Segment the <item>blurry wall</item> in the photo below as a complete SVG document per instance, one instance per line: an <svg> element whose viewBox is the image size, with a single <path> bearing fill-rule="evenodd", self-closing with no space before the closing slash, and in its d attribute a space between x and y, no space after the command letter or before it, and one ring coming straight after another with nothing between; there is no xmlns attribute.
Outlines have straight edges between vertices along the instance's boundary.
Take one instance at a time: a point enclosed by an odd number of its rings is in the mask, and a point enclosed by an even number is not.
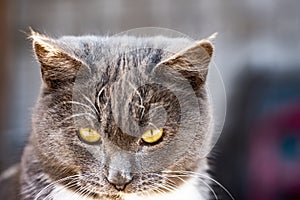
<svg viewBox="0 0 300 200"><path fill-rule="evenodd" d="M1 123L0 170L17 161L27 135L30 130L30 114L36 98L40 84L39 67L33 56L30 42L25 38L29 25L36 30L51 36L93 34L112 34L134 28L149 26L169 28L179 31L196 39L206 37L215 32L220 32L215 42L216 46L215 61L220 70L224 80L227 91L229 103L237 96L242 96L247 92L247 88L239 89L243 80L247 78L247 73L251 71L257 73L262 77L272 76L273 71L279 73L296 70L300 65L300 39L299 35L300 29L300 15L298 11L300 7L300 0L288 0L284 1L276 0L213 0L209 1L201 0L95 0L81 1L77 0L51 1L29 0L2 0L0 16L3 21L0 40L1 72L1 102L0 109ZM234 113L238 112L236 106L229 106L227 126L231 126L236 120ZM227 179L235 176L235 171L227 170L228 174L216 173L220 178L225 178L225 186L236 187ZM243 189L233 189L238 199L242 199ZM227 145L221 145L218 151L221 158L224 151L228 150ZM230 135L229 139L225 130L222 136L226 142L235 135ZM242 131L240 135L244 142L247 142ZM243 163L237 163L242 167Z"/></svg>
<svg viewBox="0 0 300 200"><path fill-rule="evenodd" d="M0 172L2 167L7 160L9 156L5 150L8 150L6 144L12 140L4 132L9 129L8 125L12 119L11 108L13 105L9 102L11 102L13 90L12 83L12 74L15 69L12 68L13 59L12 44L13 37L12 36L13 31L12 30L12 26L11 22L13 17L10 12L11 6L9 2L5 1L0 1L0 17L1 21L0 42L0 101L0 159ZM14 160L18 157L17 155ZM12 150L8 152L13 152Z"/></svg>

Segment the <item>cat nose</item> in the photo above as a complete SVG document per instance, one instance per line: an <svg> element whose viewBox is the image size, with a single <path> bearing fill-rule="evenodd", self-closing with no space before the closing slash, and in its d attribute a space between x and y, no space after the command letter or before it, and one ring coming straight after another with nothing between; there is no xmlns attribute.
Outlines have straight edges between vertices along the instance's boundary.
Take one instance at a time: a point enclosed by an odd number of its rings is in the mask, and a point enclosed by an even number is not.
<svg viewBox="0 0 300 200"><path fill-rule="evenodd" d="M116 189L120 191L125 189L126 186L132 181L132 177L128 174L122 174L121 172L118 172L114 173L110 173L107 178L108 182L113 185Z"/></svg>

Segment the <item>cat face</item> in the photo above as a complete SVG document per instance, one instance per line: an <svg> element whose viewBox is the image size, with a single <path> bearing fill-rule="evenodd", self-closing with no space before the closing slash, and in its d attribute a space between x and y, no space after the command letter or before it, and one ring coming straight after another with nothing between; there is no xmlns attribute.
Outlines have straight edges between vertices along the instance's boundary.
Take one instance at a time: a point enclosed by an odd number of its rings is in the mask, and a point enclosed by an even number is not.
<svg viewBox="0 0 300 200"><path fill-rule="evenodd" d="M33 129L32 140L43 171L65 188L96 198L118 199L127 194L145 195L168 192L182 185L187 177L177 177L175 172L186 171L194 171L199 168L206 169L206 160L199 155L208 148L211 125L211 116L205 84L209 63L213 50L211 43L206 40L193 44L182 38L168 38L160 37L138 38L126 36L114 37L65 37L55 40L36 33L32 33L34 49L41 68L43 83L40 96L33 117Z"/></svg>

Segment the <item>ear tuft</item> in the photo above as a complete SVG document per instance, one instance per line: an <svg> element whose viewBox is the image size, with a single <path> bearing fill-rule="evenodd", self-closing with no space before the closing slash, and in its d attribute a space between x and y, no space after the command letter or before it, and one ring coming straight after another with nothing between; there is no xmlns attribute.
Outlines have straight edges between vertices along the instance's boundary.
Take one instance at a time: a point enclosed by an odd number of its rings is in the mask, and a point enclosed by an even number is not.
<svg viewBox="0 0 300 200"><path fill-rule="evenodd" d="M207 40L212 41L214 41L218 35L218 32L216 32L214 33L207 38Z"/></svg>
<svg viewBox="0 0 300 200"><path fill-rule="evenodd" d="M74 57L59 47L56 41L43 35L36 32L31 29L30 28L31 34L29 37L33 42L33 48L36 56L40 64L41 68L42 77L44 82L48 88L56 88L71 82L69 81L73 81L79 68L82 66L87 66L83 62Z"/></svg>
<svg viewBox="0 0 300 200"><path fill-rule="evenodd" d="M203 40L199 42L199 44L207 53L210 57L212 57L214 50L214 48L212 44L209 40Z"/></svg>
<svg viewBox="0 0 300 200"><path fill-rule="evenodd" d="M49 53L53 55L59 53L61 50L54 44L50 38L46 36L35 31L30 27L30 32L29 39L31 39L33 43L33 48L37 57L41 64L43 64L43 61L49 57L50 57Z"/></svg>
<svg viewBox="0 0 300 200"><path fill-rule="evenodd" d="M34 42L39 42L43 43L41 42L45 41L43 42L50 41L50 38L43 34L41 34L35 31L30 27L29 28L30 33L28 35L28 39L32 40Z"/></svg>
<svg viewBox="0 0 300 200"><path fill-rule="evenodd" d="M211 60L212 56L214 52L214 47L210 40L206 39L200 41L185 49L171 57L159 63L155 69L157 73L164 74L175 74L171 71L175 71L181 74L185 79L189 81L197 95L200 93L200 89L204 86L207 77L209 64ZM176 74L174 78L179 78Z"/></svg>
<svg viewBox="0 0 300 200"><path fill-rule="evenodd" d="M218 35L218 33L216 32L214 33L205 39L201 40L199 43L202 47L203 48L205 49L209 56L212 56L214 52L214 50L213 43L216 38Z"/></svg>
<svg viewBox="0 0 300 200"><path fill-rule="evenodd" d="M29 38L39 37L43 37L41 36L45 37L45 36L39 33L32 29L32 27L29 27L30 34L29 32L28 36L29 34Z"/></svg>

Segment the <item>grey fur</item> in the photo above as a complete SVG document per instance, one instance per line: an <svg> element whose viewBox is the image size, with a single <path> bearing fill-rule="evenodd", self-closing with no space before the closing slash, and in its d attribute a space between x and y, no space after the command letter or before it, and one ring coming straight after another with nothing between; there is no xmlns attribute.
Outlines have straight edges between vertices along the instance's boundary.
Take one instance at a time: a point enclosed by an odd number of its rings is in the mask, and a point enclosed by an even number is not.
<svg viewBox="0 0 300 200"><path fill-rule="evenodd" d="M67 36L57 39L52 39L34 32L31 37L37 58L41 65L43 84L32 118L32 130L29 141L24 151L21 170L21 190L22 200L32 200L44 188L55 181L74 175L80 175L76 187L69 188L73 190L86 187L95 199L112 200L123 200L116 189L122 189L128 193L141 193L155 187L151 182L163 183L168 182L163 171L168 170L177 171L181 170L205 173L208 167L206 158L201 158L201 152L209 146L212 120L205 84L208 66L213 50L211 42L204 40L192 45L186 38L146 37L139 38L127 36L109 37L87 36L79 37ZM158 124L166 119L164 126L164 135L162 141L152 145L141 143L139 136L145 130L149 129L149 121L153 117L153 124ZM85 143L78 139L78 130L82 127L91 127L102 135L102 143L93 145ZM181 125L186 126L188 131L182 137L177 137L176 133ZM135 88L143 83L157 83L158 78L160 84ZM39 199L45 198L53 190L50 186ZM208 191L201 185L199 188L205 197ZM164 108L152 109L155 102ZM174 179L177 188L182 182ZM183 108L187 108L187 113L181 113ZM71 182L66 181L59 184L66 185ZM196 103L192 101L194 95L197 99ZM187 127L198 127L197 131ZM190 86L193 92L187 92ZM177 91L177 95L173 95L173 91ZM70 117L76 113L78 117Z"/></svg>

